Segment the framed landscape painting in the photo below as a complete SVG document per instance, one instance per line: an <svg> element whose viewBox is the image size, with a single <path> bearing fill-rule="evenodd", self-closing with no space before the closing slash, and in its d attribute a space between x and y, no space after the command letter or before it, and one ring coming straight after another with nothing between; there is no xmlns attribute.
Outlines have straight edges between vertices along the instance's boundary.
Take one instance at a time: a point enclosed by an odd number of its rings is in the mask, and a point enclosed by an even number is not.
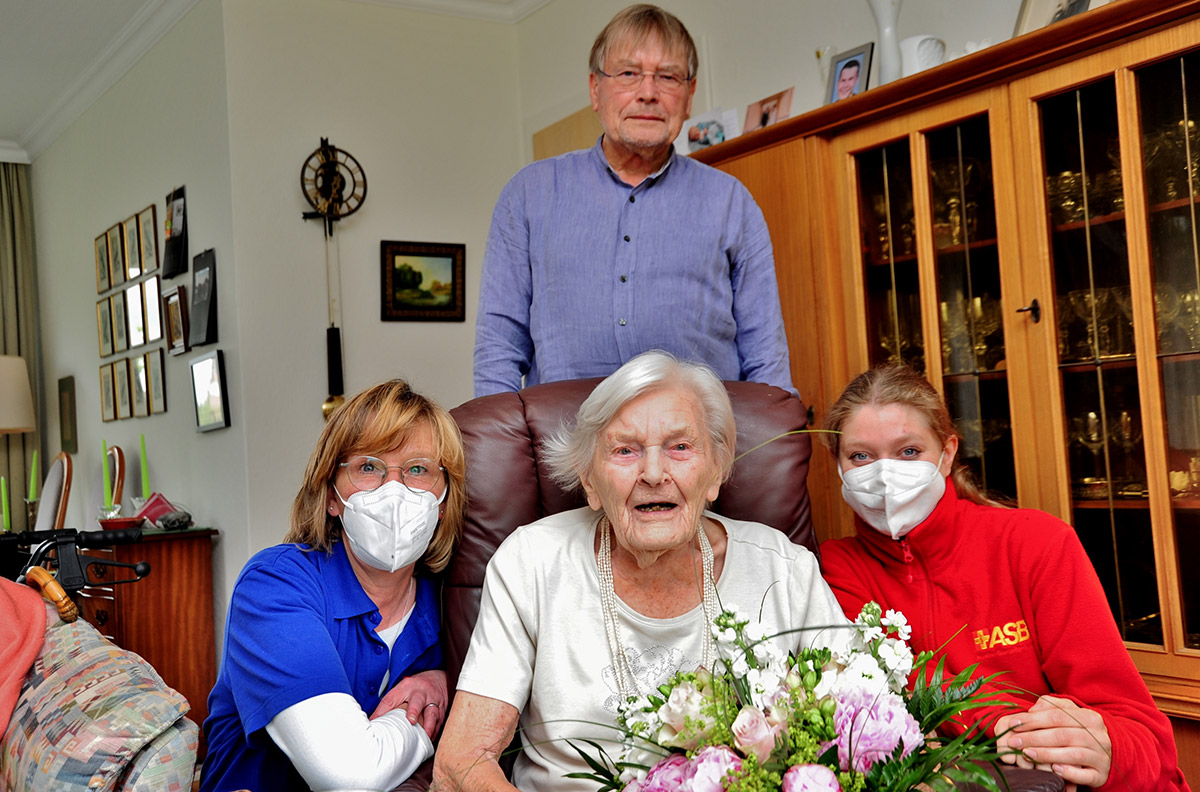
<svg viewBox="0 0 1200 792"><path fill-rule="evenodd" d="M434 243L383 241L381 245L381 321L465 321L464 276L465 244Z"/></svg>

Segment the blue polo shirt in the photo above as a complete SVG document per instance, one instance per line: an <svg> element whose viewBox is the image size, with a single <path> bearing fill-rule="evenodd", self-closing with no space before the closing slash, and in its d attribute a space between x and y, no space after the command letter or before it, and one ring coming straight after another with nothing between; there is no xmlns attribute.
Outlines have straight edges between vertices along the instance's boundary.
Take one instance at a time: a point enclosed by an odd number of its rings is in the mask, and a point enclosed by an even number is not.
<svg viewBox="0 0 1200 792"><path fill-rule="evenodd" d="M225 633L224 654L218 679L208 701L209 715L203 726L208 747L199 788L204 792L250 789L259 792L308 788L300 776L264 728L281 711L301 701L326 693L345 693L353 696L365 713L371 714L382 698L378 690L387 672L390 687L403 677L442 666L436 595L431 580L418 577L416 600L412 614L390 653L375 631L382 616L355 576L342 543L338 542L329 555L302 545L280 545L263 550L250 559L235 583Z"/></svg>

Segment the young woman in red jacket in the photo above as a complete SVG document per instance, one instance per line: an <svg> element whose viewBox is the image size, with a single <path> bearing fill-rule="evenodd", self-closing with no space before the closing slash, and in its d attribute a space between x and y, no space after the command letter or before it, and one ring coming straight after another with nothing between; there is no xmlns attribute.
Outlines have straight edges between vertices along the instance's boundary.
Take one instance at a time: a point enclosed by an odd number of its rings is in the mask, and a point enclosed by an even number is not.
<svg viewBox="0 0 1200 792"><path fill-rule="evenodd" d="M826 435L843 481L842 495L856 513L857 536L823 543L821 550L825 576L847 615L855 615L869 599L904 613L912 627L912 649L940 651L951 674L978 662L977 676L1004 672L995 685L1022 691L1023 701L967 711L964 716L999 735L1006 762L1056 772L1068 787L1155 792L1189 789L1179 770L1171 725L1155 704L1123 644L1099 580L1073 529L1057 518L1036 510L1007 508L985 497L971 482L967 468L954 464L959 441L944 401L925 379L906 367L892 365L868 371L851 382L829 413L824 427L839 433Z"/></svg>

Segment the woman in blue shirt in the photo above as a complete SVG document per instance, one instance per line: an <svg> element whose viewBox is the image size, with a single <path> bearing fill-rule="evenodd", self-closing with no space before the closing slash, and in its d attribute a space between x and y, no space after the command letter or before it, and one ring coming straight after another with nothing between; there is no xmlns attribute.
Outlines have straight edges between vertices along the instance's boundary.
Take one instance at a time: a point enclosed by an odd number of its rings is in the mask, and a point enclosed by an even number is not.
<svg viewBox="0 0 1200 792"><path fill-rule="evenodd" d="M440 647L436 594L429 574L443 570L460 533L465 502L463 446L456 426L446 411L395 379L358 394L332 415L318 440L292 508L290 530L283 543L255 554L242 571L232 593L220 675L209 699L209 716L203 725L208 747L199 788L205 792L290 790L393 789L434 753L431 739L442 725L448 694Z"/></svg>

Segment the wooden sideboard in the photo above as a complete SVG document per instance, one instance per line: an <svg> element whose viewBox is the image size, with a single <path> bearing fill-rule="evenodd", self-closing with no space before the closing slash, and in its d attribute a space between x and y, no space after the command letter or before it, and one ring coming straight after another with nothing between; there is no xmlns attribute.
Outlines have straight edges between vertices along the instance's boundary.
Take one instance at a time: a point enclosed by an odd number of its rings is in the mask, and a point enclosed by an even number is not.
<svg viewBox="0 0 1200 792"><path fill-rule="evenodd" d="M144 531L141 543L120 546L107 550L88 550L88 556L125 563L149 562L150 574L138 582L104 586L102 580L131 576L131 569L96 567L107 571L102 577L93 572L89 574L98 584L86 587L78 597L82 616L117 645L140 655L160 673L166 683L184 696L192 706L188 716L200 726L207 715L207 698L215 682L216 672L212 575L212 542L219 532L205 528L195 528L183 531Z"/></svg>

